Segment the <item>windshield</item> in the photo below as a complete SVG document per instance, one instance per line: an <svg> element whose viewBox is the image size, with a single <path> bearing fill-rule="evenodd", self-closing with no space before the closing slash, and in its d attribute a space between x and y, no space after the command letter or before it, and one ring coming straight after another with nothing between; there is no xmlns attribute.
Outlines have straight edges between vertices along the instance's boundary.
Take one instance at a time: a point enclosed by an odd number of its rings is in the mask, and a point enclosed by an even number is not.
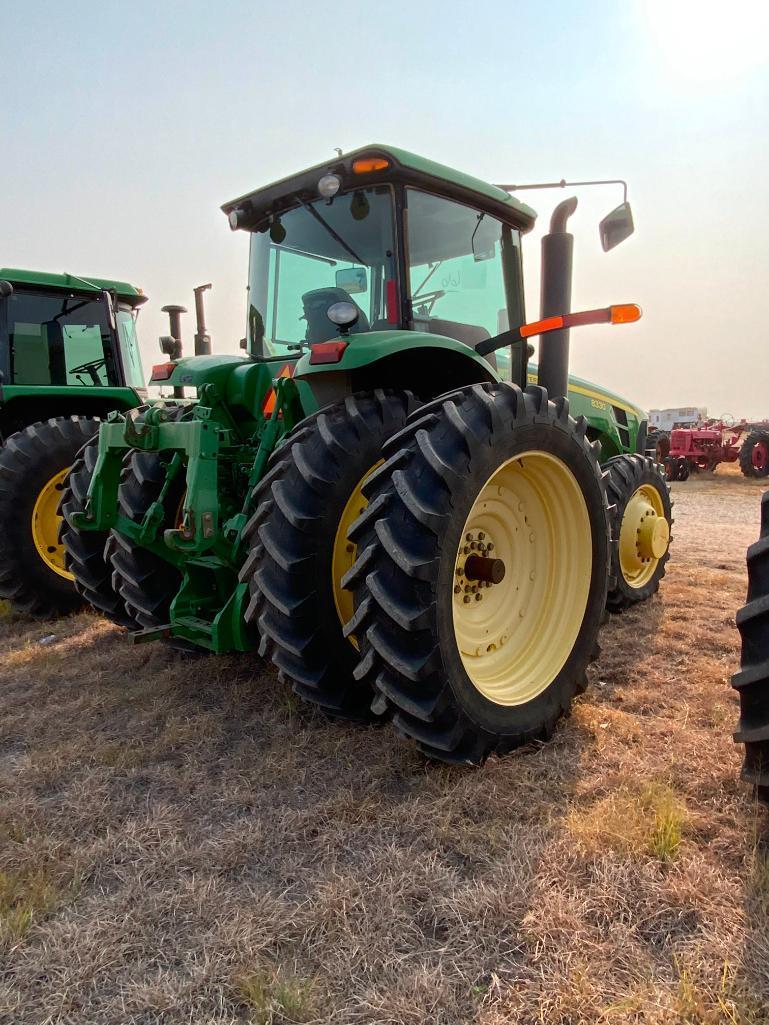
<svg viewBox="0 0 769 1025"><path fill-rule="evenodd" d="M288 211L269 230L251 235L248 311L248 350L256 355L284 354L287 346L303 341L314 343L337 337L339 330L325 315L330 306L340 301L353 302L358 308L358 322L350 329L353 334L398 325L392 190L387 185L343 194L330 201L320 200Z"/></svg>
<svg viewBox="0 0 769 1025"><path fill-rule="evenodd" d="M136 329L136 322L137 312L122 308L117 312L118 337L126 385L133 388L143 388L145 384Z"/></svg>
<svg viewBox="0 0 769 1025"><path fill-rule="evenodd" d="M115 385L119 383L119 371L112 348L112 335L103 301L74 295L17 291L9 297L7 308L7 337L10 359L10 381L15 385L90 386Z"/></svg>

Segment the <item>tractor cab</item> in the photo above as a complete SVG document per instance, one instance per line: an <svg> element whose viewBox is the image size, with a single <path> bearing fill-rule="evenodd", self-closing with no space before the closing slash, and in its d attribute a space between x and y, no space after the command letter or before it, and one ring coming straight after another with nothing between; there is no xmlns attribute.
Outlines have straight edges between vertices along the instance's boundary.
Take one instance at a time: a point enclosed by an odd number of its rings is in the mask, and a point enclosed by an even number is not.
<svg viewBox="0 0 769 1025"><path fill-rule="evenodd" d="M143 389L144 383L136 327L137 309L147 299L139 291L124 283L81 279L73 275L43 274L2 268L0 272L0 368L3 374L6 402L12 398L16 390L44 389L49 396L52 389L88 389L95 396L114 388Z"/></svg>
<svg viewBox="0 0 769 1025"><path fill-rule="evenodd" d="M377 147L350 154L225 205L232 227L251 231L248 313L248 350L256 357L289 356L344 336L353 347L360 336L386 332L381 344L393 346L392 332L417 332L443 340L451 339L470 350L524 321L520 236L534 225L535 213L500 189L404 151ZM523 367L519 359L515 380L524 384ZM487 362L497 365L493 353Z"/></svg>

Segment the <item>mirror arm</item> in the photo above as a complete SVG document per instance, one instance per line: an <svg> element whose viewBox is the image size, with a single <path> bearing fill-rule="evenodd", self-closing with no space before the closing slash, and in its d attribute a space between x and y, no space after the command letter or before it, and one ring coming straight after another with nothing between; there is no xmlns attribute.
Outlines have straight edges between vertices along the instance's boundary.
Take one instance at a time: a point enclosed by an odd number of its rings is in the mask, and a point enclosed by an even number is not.
<svg viewBox="0 0 769 1025"><path fill-rule="evenodd" d="M627 195L628 189L627 182L622 179L592 180L590 181L567 181L563 179L557 182L538 183L521 185L511 184L496 184L495 187L507 192L537 189L560 188L580 187L585 186L620 185L623 187L623 202L627 202Z"/></svg>

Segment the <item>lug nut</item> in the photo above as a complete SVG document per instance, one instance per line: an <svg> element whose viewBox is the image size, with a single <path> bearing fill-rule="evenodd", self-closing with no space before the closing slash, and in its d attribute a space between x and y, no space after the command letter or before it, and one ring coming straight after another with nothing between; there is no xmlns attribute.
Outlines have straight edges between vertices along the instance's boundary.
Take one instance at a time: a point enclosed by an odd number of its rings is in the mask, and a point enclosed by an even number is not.
<svg viewBox="0 0 769 1025"><path fill-rule="evenodd" d="M477 601L481 601L482 599L482 594L478 593L476 593L475 596L475 600Z"/></svg>
<svg viewBox="0 0 769 1025"><path fill-rule="evenodd" d="M470 541L473 539L472 533L468 532L465 537L465 540L469 542Z"/></svg>
<svg viewBox="0 0 769 1025"><path fill-rule="evenodd" d="M465 595L463 599L464 603L470 603L472 599L471 598L469 595Z"/></svg>
<svg viewBox="0 0 769 1025"><path fill-rule="evenodd" d="M493 550L494 546L493 542L489 541L486 547L489 552Z"/></svg>
<svg viewBox="0 0 769 1025"><path fill-rule="evenodd" d="M462 588L458 585L457 584L454 588L454 593L457 594L461 593Z"/></svg>
<svg viewBox="0 0 769 1025"><path fill-rule="evenodd" d="M481 531L479 531L478 536L478 540L482 542L485 538L485 532Z"/></svg>

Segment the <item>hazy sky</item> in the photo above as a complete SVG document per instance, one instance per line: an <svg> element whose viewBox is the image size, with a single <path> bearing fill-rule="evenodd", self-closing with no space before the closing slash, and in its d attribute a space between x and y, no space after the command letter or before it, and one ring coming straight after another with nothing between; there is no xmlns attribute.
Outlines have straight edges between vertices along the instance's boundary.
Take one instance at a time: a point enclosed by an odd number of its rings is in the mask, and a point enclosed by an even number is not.
<svg viewBox="0 0 769 1025"><path fill-rule="evenodd" d="M216 351L235 351L244 332L247 237L229 231L220 203L344 150L375 141L401 146L496 182L626 177L637 233L611 254L601 253L596 222L622 198L618 190L582 190L572 229L576 235L574 309L637 300L645 311L640 325L572 331L572 369L647 406L706 405L712 414L769 418L769 201L765 184L769 167L769 3L733 0L727 5L700 0L441 2L338 3L266 2L34 2L6 7L0 34L0 264L125 278L143 287L152 299L139 318L146 369L158 359L156 338L167 329L161 305L178 301L192 309L192 286L210 280L209 325ZM524 241L529 320L538 314L539 237L561 192L523 194L540 213L539 228ZM194 320L189 314L185 338L191 351Z"/></svg>

